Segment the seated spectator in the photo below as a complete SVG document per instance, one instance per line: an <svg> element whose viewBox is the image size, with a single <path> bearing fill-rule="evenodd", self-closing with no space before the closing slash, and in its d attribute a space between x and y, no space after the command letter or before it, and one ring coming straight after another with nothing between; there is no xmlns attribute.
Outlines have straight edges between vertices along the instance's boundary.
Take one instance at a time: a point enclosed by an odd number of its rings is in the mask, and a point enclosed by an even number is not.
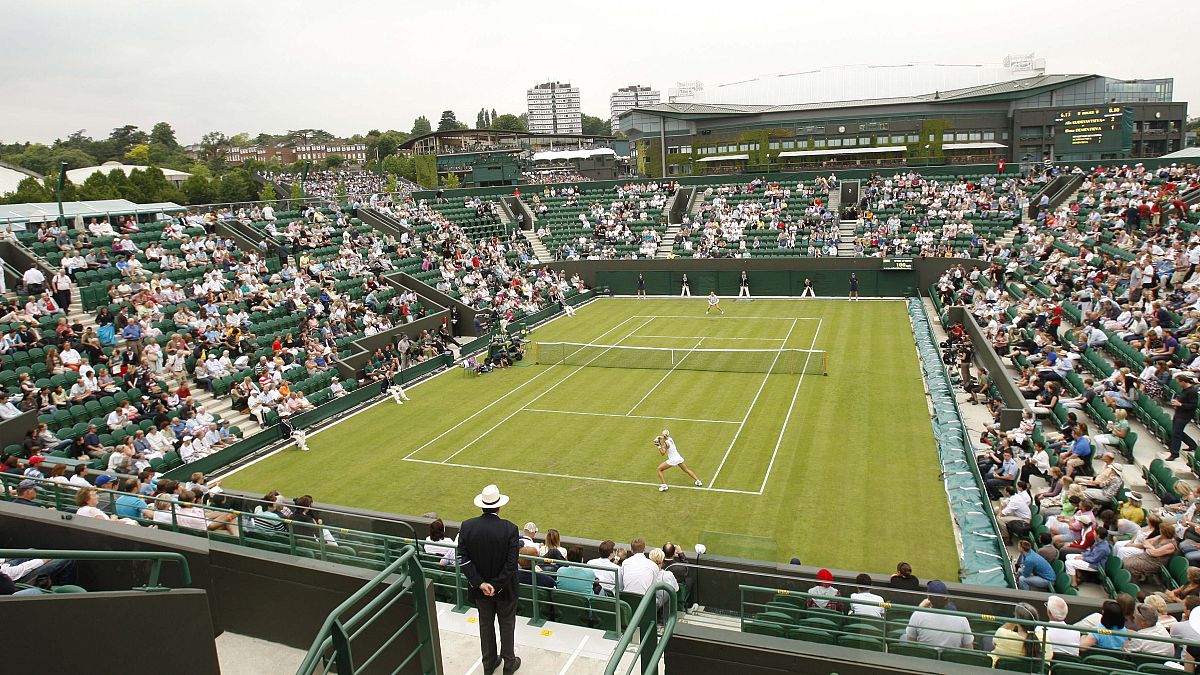
<svg viewBox="0 0 1200 675"><path fill-rule="evenodd" d="M290 509L286 509L284 497L277 491L272 491L264 496L255 507L250 522L250 527L257 530L270 533L279 533L286 532L287 528L284 518L291 515Z"/></svg>
<svg viewBox="0 0 1200 675"><path fill-rule="evenodd" d="M991 653L993 668L997 667L998 662L1003 658L1020 659L1042 659L1047 661L1051 659L1053 652L1048 649L1043 652L1042 646L1046 638L1044 629L1040 627L1031 630L1021 623L1011 621L1003 624L996 630L993 641L993 649ZM1019 603L1014 610L1014 618L1026 621L1038 621L1039 618L1035 609L1027 603Z"/></svg>
<svg viewBox="0 0 1200 675"><path fill-rule="evenodd" d="M526 585L536 585L537 587L551 589L555 587L554 578L538 570L529 558L538 556L537 549L532 547L523 547L518 551L521 557L518 561L518 583Z"/></svg>
<svg viewBox="0 0 1200 675"><path fill-rule="evenodd" d="M909 590L920 590L920 584L919 579L913 575L911 566L906 562L900 562L897 566L897 572L890 577L889 584L894 588Z"/></svg>
<svg viewBox="0 0 1200 675"><path fill-rule="evenodd" d="M1045 637L1048 645L1052 647L1053 654L1071 657L1078 657L1081 633L1068 627L1065 622L1068 615L1068 605L1062 597L1053 595L1048 598L1046 602L1048 621L1051 625L1047 628Z"/></svg>
<svg viewBox="0 0 1200 675"><path fill-rule="evenodd" d="M658 566L645 556L645 543L643 539L637 538L631 542L628 556L621 562L621 572L622 592L644 594L656 580L658 573Z"/></svg>
<svg viewBox="0 0 1200 675"><path fill-rule="evenodd" d="M114 511L116 516L120 518L126 518L138 521L151 519L150 506L140 494L141 485L138 478L127 478L121 484L121 490L124 494L117 498ZM98 480L97 487L102 487Z"/></svg>
<svg viewBox="0 0 1200 675"><path fill-rule="evenodd" d="M658 573L655 579L655 583L662 583L672 587L677 593L679 589L678 581L675 576L669 571L663 569L666 559L664 551L658 548L653 548L646 557L658 567ZM660 590L656 595L656 603L658 607L664 607L669 599L668 592Z"/></svg>
<svg viewBox="0 0 1200 675"><path fill-rule="evenodd" d="M1057 576L1048 561L1037 552L1032 550L1032 546L1028 540L1022 540L1019 546L1020 554L1016 563L1018 575L1018 589L1023 590L1046 590L1052 588Z"/></svg>
<svg viewBox="0 0 1200 675"><path fill-rule="evenodd" d="M570 566L559 566L557 574L557 580L556 589L588 595L593 595L598 587L596 571L584 567ZM583 548L578 545L573 545L567 549L566 560L573 563L583 563Z"/></svg>
<svg viewBox="0 0 1200 675"><path fill-rule="evenodd" d="M834 578L831 572L826 569L820 569L817 574L818 584L809 588L807 592L814 595L823 596L830 598L840 596L840 592L832 584ZM810 597L807 601L807 606L825 609L831 609L836 611L840 611L841 604L824 598L814 598Z"/></svg>
<svg viewBox="0 0 1200 675"><path fill-rule="evenodd" d="M598 548L598 557L587 561L588 566L607 568L600 570L594 570L596 576L598 588L598 595L612 596L615 590L616 572L620 567L616 561L618 557L615 550L615 542L606 539Z"/></svg>
<svg viewBox="0 0 1200 675"><path fill-rule="evenodd" d="M428 555L437 557L441 566L452 565L457 550L456 545L456 539L448 537L443 520L439 518L430 523L429 528L428 543L423 546L424 552Z"/></svg>
<svg viewBox="0 0 1200 675"><path fill-rule="evenodd" d="M883 618L886 609L881 605L885 601L883 597L871 591L872 580L869 574L861 573L856 578L857 590L849 596L850 602L849 612L851 615L878 618ZM855 603L855 599L880 604L867 604Z"/></svg>
<svg viewBox="0 0 1200 675"><path fill-rule="evenodd" d="M966 617L961 616L931 613L918 610L913 613L908 622L903 639L908 641L931 645L939 649L950 648L974 649L974 641L970 624ZM935 609L946 609L951 605L945 584L939 580L931 580L926 587L930 606Z"/></svg>
<svg viewBox="0 0 1200 675"><path fill-rule="evenodd" d="M1102 527L1095 527L1095 542L1081 554L1067 554L1064 562L1067 575L1071 577L1072 588L1078 588L1079 582L1078 572L1082 571L1095 572L1104 568L1108 558L1112 555L1112 547L1108 540L1108 531Z"/></svg>
<svg viewBox="0 0 1200 675"><path fill-rule="evenodd" d="M1119 603L1111 600L1106 600L1102 606L1097 627L1105 629L1107 633L1084 633L1080 640L1080 649L1085 651L1094 647L1101 649L1116 651L1123 649L1124 644L1128 638L1126 634L1126 616Z"/></svg>
<svg viewBox="0 0 1200 675"><path fill-rule="evenodd" d="M1135 608L1133 617L1136 635L1163 638L1170 638L1170 633L1168 628L1158 622L1158 612L1151 606L1141 602ZM1149 640L1139 637L1130 637L1123 646L1124 651L1151 654L1173 658L1175 654L1175 646L1168 642Z"/></svg>

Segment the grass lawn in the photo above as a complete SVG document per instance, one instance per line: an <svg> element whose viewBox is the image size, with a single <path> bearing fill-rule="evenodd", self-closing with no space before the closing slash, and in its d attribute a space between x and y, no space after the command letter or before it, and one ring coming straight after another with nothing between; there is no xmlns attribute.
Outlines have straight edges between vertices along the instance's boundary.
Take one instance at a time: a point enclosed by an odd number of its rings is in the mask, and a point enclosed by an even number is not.
<svg viewBox="0 0 1200 675"><path fill-rule="evenodd" d="M786 561L796 555L806 564L882 573L906 559L921 577L957 579L958 559L905 305L900 302L765 300L724 303L725 317L704 317L704 298L690 299L602 299L534 331L534 341L676 348L675 356L629 350L580 352L598 357L591 367L545 364L515 367L474 378L454 370L411 389L412 401L400 407L388 400L309 438L310 453L287 449L225 478L225 486L257 493L277 489L289 496L312 494L317 501L409 514L433 511L452 521L477 515L470 499L492 481L513 498L503 515L519 524L529 520L569 535L626 542L639 535L652 545L705 543L711 553ZM666 471L671 490L659 493L655 468L662 459L650 441L667 427L689 465L705 483L697 489L678 468ZM819 355L774 352L783 349L826 350L828 375L820 375ZM727 357L691 349L771 350ZM721 364L744 372L704 370Z"/></svg>

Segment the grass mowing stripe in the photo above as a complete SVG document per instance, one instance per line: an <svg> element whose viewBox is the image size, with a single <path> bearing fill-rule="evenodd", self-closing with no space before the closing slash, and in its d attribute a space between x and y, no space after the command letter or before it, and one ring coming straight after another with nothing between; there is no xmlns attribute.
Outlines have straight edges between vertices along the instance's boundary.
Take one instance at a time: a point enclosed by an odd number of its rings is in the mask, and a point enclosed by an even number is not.
<svg viewBox="0 0 1200 675"><path fill-rule="evenodd" d="M552 371L557 366L551 366L544 371L534 376L510 390L475 413L461 420L456 424L411 452L402 459L408 459L430 445L476 417L535 380ZM635 317L630 316L623 320L597 338L602 338L622 326Z"/></svg>
<svg viewBox="0 0 1200 675"><path fill-rule="evenodd" d="M444 464L470 447L523 410L527 408L579 372L609 350L604 350L590 359L590 360L550 386L520 408L514 411L464 446L460 448L443 461ZM653 320L652 316L624 337L617 341L618 344L634 334ZM556 364L547 369L547 371L560 364ZM607 335L611 330L600 336Z"/></svg>
<svg viewBox="0 0 1200 675"><path fill-rule="evenodd" d="M777 352L767 373L764 377L732 440L716 470L709 484L714 486L724 466L734 446L753 410L764 388L779 357L782 353L782 349ZM793 320L786 335L783 339L783 346L786 347L787 342L795 328L798 320ZM803 370L801 376L801 383L803 378ZM820 324L818 322L818 333ZM811 357L811 351L808 356Z"/></svg>
<svg viewBox="0 0 1200 675"><path fill-rule="evenodd" d="M759 491L764 492L769 479L793 411L807 370L808 362L812 355L823 323L819 321L803 368L786 414L785 419L773 451Z"/></svg>

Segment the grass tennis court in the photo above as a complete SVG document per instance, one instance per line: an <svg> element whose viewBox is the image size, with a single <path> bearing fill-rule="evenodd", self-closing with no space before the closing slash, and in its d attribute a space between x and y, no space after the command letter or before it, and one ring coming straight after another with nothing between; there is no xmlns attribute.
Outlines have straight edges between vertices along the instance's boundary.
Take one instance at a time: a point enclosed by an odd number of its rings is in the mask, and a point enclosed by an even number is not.
<svg viewBox="0 0 1200 675"><path fill-rule="evenodd" d="M957 554L905 305L901 302L850 302L831 300L724 300L725 316L704 316L705 300L616 298L597 301L533 331L546 359L559 361L546 343L562 342L674 349L668 352L590 347L568 362L515 367L474 378L454 369L410 390L411 402L398 407L390 399L309 438L310 452L287 449L227 477L225 486L256 492L278 489L289 497L309 493L319 501L408 514L433 512L458 521L476 514L470 499L490 481L513 497L504 517L575 536L622 541L641 535L651 544L704 542L712 553L786 561L795 555L807 564L885 573L903 558L923 577L957 578ZM686 462L705 483L697 489L678 468L666 471L671 490L661 494L655 470L661 459L651 440L668 428ZM763 350L727 357L701 350ZM827 355L828 376L816 362Z"/></svg>

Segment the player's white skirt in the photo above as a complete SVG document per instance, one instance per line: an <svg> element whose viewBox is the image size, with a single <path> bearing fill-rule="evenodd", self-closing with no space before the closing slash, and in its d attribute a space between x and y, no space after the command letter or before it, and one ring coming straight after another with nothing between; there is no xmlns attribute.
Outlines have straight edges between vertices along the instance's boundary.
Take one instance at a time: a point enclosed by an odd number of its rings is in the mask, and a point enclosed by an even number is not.
<svg viewBox="0 0 1200 675"><path fill-rule="evenodd" d="M684 463L684 458L678 454L674 454L666 459L666 464L672 467L677 466Z"/></svg>

